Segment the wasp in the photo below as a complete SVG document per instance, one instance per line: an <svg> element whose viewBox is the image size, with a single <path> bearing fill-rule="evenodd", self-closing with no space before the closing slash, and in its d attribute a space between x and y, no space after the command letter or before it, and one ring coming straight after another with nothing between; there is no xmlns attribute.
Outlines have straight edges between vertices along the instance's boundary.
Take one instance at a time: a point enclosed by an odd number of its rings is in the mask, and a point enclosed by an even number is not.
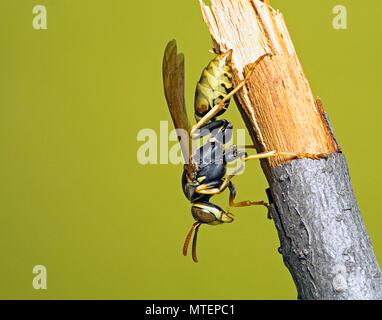
<svg viewBox="0 0 382 320"><path fill-rule="evenodd" d="M229 192L229 207L240 207L258 205L269 207L265 201L247 201L235 202L236 189L231 180L242 168L236 170L226 177L227 164L237 160L245 161L283 155L291 156L299 158L307 157L317 159L324 157L324 154L295 153L272 151L249 155L244 151L242 147L254 148L254 146L245 146L227 145L231 139L233 126L228 120L218 119L228 108L231 97L245 85L258 62L271 54L267 53L259 57L253 64L244 79L234 88L232 80L232 49L218 55L210 61L203 71L199 81L196 86L194 104L194 115L196 122L195 126L190 126L185 105L184 90L184 55L177 52L176 40L172 40L167 45L164 53L163 64L163 79L165 95L169 109L178 137L185 163L181 181L184 194L191 203L191 214L196 221L192 226L186 237L183 248L183 255L186 255L193 231L192 256L194 263L198 261L196 251L197 236L201 224L216 225L233 222L233 213L210 202L211 197L222 192L228 188ZM194 151L191 150L192 140L204 138L208 137L207 141Z"/></svg>

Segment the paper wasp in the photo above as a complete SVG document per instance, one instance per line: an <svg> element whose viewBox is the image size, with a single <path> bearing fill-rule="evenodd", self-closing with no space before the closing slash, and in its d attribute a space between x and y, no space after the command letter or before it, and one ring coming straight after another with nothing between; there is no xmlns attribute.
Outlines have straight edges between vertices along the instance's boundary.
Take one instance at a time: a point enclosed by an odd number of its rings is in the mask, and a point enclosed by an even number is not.
<svg viewBox="0 0 382 320"><path fill-rule="evenodd" d="M168 43L164 53L163 66L163 78L165 95L174 125L178 132L179 141L185 162L182 178L182 187L185 195L192 205L191 210L192 216L196 221L192 226L186 238L183 249L183 254L187 256L187 250L193 231L195 231L192 246L192 258L197 263L196 246L198 230L202 224L217 225L224 223L229 223L233 221L232 213L224 210L210 201L211 196L223 192L227 187L230 193L229 200L230 207L241 207L255 205L269 206L263 201L250 201L234 202L236 195L236 189L231 180L238 170L226 177L226 164L239 159L244 161L265 158L280 155L285 155L300 158L306 157L317 159L325 156L325 154L295 153L271 151L248 156L239 146L232 145L226 148L226 144L232 139L232 124L226 120L218 120L217 117L222 115L227 110L231 97L245 85L257 63L266 57L271 55L267 53L261 56L253 65L244 79L234 88L232 81L232 70L231 66L232 50L226 52L216 56L203 71L200 79L196 86L194 110L196 125L190 127L185 106L184 91L184 55L177 53L176 41L172 40ZM191 152L191 139L200 139L209 135L208 141L199 148Z"/></svg>

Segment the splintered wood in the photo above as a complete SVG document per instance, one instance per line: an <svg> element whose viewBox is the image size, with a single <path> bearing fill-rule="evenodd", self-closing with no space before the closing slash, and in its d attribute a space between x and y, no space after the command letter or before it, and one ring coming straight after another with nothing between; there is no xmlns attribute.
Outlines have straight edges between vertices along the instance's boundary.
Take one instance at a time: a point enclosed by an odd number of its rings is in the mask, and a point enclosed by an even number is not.
<svg viewBox="0 0 382 320"><path fill-rule="evenodd" d="M214 50L218 53L233 49L233 59L234 81L236 85L243 79L251 64L257 60L263 54L268 52L273 55L265 57L257 66L248 82L236 96L237 104L258 152L275 150L288 152L319 153L333 153L339 150L323 114L323 108L316 105L315 100L296 53L282 14L272 8L266 3L256 0L211 0L211 7L206 6L203 1L199 0L204 19L210 31L214 46ZM275 157L266 160L264 171L294 159L288 157Z"/></svg>

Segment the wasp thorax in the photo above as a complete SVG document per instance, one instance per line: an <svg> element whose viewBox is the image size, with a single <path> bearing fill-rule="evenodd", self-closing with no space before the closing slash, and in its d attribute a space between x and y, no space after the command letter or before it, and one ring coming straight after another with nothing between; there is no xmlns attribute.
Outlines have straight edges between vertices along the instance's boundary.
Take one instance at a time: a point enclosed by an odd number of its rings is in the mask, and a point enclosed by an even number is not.
<svg viewBox="0 0 382 320"><path fill-rule="evenodd" d="M196 203L192 206L191 211L194 219L202 223L213 225L224 223L228 223L233 221L232 217L219 207L211 203L207 202L203 202L199 203Z"/></svg>

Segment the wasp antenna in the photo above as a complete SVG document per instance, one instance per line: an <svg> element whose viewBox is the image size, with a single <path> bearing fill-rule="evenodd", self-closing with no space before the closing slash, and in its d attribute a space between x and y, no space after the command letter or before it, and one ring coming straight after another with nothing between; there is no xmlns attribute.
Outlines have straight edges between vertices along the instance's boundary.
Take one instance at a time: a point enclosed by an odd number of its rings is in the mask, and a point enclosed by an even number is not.
<svg viewBox="0 0 382 320"><path fill-rule="evenodd" d="M188 247L192 233L197 226L200 225L200 222L195 222L192 226L189 232L188 233L186 238L185 241L183 248L183 255L186 256L187 254Z"/></svg>
<svg viewBox="0 0 382 320"><path fill-rule="evenodd" d="M192 257L194 262L198 262L197 256L196 253L197 237L199 228L201 224L199 223L195 228L194 239L193 237L192 252Z"/></svg>

